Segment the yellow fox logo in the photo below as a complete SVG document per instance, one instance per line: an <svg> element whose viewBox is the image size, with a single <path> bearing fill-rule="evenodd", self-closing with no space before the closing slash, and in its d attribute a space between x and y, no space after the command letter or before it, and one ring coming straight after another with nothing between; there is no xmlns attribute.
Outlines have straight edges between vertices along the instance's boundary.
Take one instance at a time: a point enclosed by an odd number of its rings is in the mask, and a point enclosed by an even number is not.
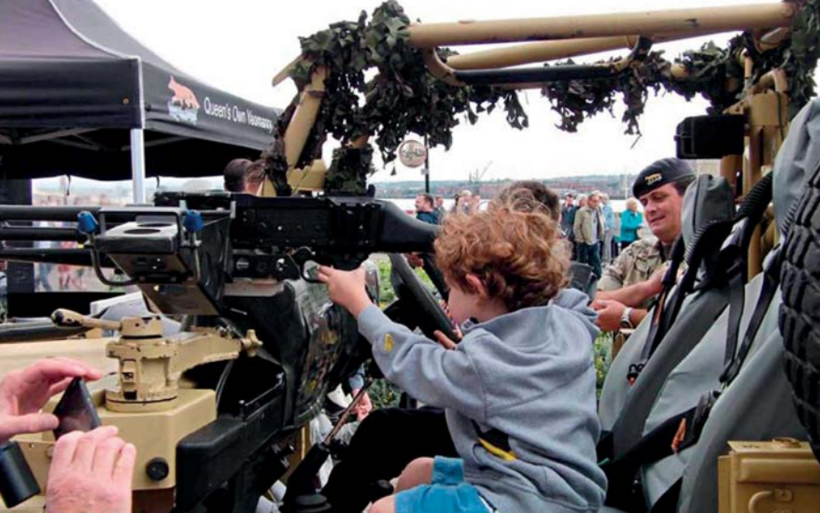
<svg viewBox="0 0 820 513"><path fill-rule="evenodd" d="M191 89L176 82L173 76L172 76L168 84L168 88L174 92L174 96L172 97L171 101L180 105L184 109L199 109L200 105L196 97Z"/></svg>

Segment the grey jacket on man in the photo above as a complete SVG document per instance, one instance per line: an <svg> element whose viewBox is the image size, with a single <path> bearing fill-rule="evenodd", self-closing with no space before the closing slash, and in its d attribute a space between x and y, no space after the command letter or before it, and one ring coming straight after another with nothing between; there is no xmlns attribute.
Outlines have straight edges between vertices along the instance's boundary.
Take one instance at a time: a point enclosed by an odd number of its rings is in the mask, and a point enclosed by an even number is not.
<svg viewBox="0 0 820 513"><path fill-rule="evenodd" d="M445 408L448 426L457 451L464 461L465 478L501 513L562 513L597 512L603 502L606 479L596 463L595 445L600 428L596 411L595 380L592 343L598 331L594 324L595 313L587 307L588 296L573 290L564 290L548 306L528 308L500 316L486 322L465 326L463 339L454 350L450 350L391 321L374 305L359 314L359 331L372 343L374 358L386 377L421 402ZM501 451L492 443L488 445L486 433L492 430L505 436L510 446Z"/></svg>
<svg viewBox="0 0 820 513"><path fill-rule="evenodd" d="M595 209L585 206L577 211L574 225L575 243L593 244L602 241L604 237L604 232L605 224L603 216L599 209ZM597 238L593 239L593 223L598 222Z"/></svg>

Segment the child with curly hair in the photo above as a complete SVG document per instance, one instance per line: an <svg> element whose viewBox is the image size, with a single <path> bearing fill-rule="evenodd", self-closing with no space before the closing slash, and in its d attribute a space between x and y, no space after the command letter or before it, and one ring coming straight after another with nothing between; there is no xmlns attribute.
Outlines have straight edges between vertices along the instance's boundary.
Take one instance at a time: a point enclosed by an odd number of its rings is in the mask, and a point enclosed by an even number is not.
<svg viewBox="0 0 820 513"><path fill-rule="evenodd" d="M443 407L459 458L420 458L409 464L399 478L396 494L379 500L369 509L370 513L453 512L476 513L596 512L604 502L605 477L595 463L595 444L600 430L596 410L592 341L597 333L594 312L586 307L588 298L580 292L564 289L568 264L565 245L560 242L557 224L530 194L518 195L475 215L448 217L435 243L437 265L450 288L449 306L454 319L462 326L463 340L450 349L389 320L366 296L363 270L347 272L321 266L319 278L328 285L330 298L358 318L359 330L373 346L373 356L386 378L425 404Z"/></svg>

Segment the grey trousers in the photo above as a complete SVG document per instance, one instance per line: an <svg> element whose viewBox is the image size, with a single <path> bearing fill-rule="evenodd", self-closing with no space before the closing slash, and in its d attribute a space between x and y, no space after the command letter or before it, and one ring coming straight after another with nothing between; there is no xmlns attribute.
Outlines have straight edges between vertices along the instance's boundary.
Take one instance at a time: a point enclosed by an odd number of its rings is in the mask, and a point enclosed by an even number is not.
<svg viewBox="0 0 820 513"><path fill-rule="evenodd" d="M610 229L606 229L604 233L603 243L602 258L602 262L606 264L610 263L612 259L612 242L614 234L614 230Z"/></svg>

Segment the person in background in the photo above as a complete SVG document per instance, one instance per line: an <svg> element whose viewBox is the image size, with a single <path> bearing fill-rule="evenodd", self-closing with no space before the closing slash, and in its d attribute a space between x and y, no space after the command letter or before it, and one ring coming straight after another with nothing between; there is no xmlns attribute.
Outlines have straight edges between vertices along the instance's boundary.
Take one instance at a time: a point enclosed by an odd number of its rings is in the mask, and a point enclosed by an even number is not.
<svg viewBox="0 0 820 513"><path fill-rule="evenodd" d="M573 240L573 234L574 222L577 209L574 203L574 199L572 193L567 193L564 198L564 204L561 206L560 219L561 228L565 237L569 240Z"/></svg>
<svg viewBox="0 0 820 513"><path fill-rule="evenodd" d="M431 224L438 224L438 217L434 211L434 198L429 194L425 193L421 193L416 196L415 203L416 219Z"/></svg>
<svg viewBox="0 0 820 513"><path fill-rule="evenodd" d="M470 213L470 207L472 199L473 194L469 189L465 189L459 193L455 197L455 203L452 210L453 213L468 214Z"/></svg>
<svg viewBox="0 0 820 513"><path fill-rule="evenodd" d="M446 285L441 274L435 266L433 253L422 252L420 253L410 253L405 255L410 266L414 268L423 268L425 272L438 290L445 294L446 290ZM437 225L439 221L439 217L434 213L434 198L429 194L425 193L421 193L416 196L415 204L416 214L416 219L430 224Z"/></svg>
<svg viewBox="0 0 820 513"><path fill-rule="evenodd" d="M528 192L539 208L544 208L548 211L550 218L558 224L560 217L560 208L558 195L551 189L542 183L534 180L516 181L500 192L496 199L493 200L490 205L505 205L523 190Z"/></svg>
<svg viewBox="0 0 820 513"><path fill-rule="evenodd" d="M626 202L626 210L621 214L620 223L620 232L619 239L621 251L625 249L638 239L638 230L643 224L643 214L638 211L638 200L635 198L629 198Z"/></svg>
<svg viewBox="0 0 820 513"><path fill-rule="evenodd" d="M569 243L572 249L571 260L578 260L577 249L574 233L574 224L576 213L578 208L574 203L574 198L572 193L567 193L564 199L564 203L561 209L560 225L564 236Z"/></svg>
<svg viewBox="0 0 820 513"><path fill-rule="evenodd" d="M245 170L243 186L243 192L257 196L260 194L262 186L266 177L265 168L265 163L263 159L260 159L249 164Z"/></svg>
<svg viewBox="0 0 820 513"><path fill-rule="evenodd" d="M578 205L577 207L579 211L582 208L587 206L588 195L582 194L578 196ZM576 214L577 216L577 211Z"/></svg>
<svg viewBox="0 0 820 513"><path fill-rule="evenodd" d="M592 267L594 274L600 278L602 274L601 259L601 244L605 225L602 213L599 208L601 194L597 191L593 191L586 199L586 205L577 211L574 226L574 231L578 247L579 261Z"/></svg>
<svg viewBox="0 0 820 513"><path fill-rule="evenodd" d="M437 217L437 224L441 224L443 221L446 214L446 211L444 207L444 198L440 195L436 195L434 198L434 212Z"/></svg>
<svg viewBox="0 0 820 513"><path fill-rule="evenodd" d="M614 211L609 203L609 196L602 192L600 209L604 219L605 225L602 250L602 259L604 263L609 264L613 258L612 249L612 245L616 223Z"/></svg>
<svg viewBox="0 0 820 513"><path fill-rule="evenodd" d="M224 179L224 190L228 192L233 192L238 193L245 192L245 182L246 170L252 163L249 159L240 159L231 160L224 169L223 173Z"/></svg>
<svg viewBox="0 0 820 513"><path fill-rule="evenodd" d="M481 200L481 196L477 194L473 194L470 199L468 206L468 213L472 214L480 211Z"/></svg>
<svg viewBox="0 0 820 513"><path fill-rule="evenodd" d="M613 260L617 258L620 252L620 246L621 214L616 212L614 215L615 222L615 226L613 234L611 249L611 255Z"/></svg>

